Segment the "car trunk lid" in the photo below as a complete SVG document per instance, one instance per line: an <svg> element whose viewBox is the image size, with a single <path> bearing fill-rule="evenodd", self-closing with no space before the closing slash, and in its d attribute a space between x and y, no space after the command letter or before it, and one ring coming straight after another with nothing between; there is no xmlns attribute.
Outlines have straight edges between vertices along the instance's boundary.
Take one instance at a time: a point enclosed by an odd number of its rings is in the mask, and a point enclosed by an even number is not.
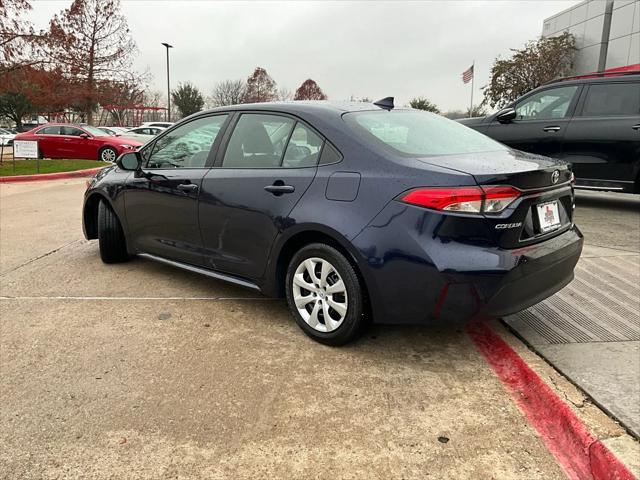
<svg viewBox="0 0 640 480"><path fill-rule="evenodd" d="M573 189L571 183L572 175L570 166L564 162L541 156L510 149L501 151L461 155L450 155L419 158L422 162L470 174L481 187L492 186L512 186L521 191L521 196L499 214L484 214L497 245L503 248L517 248L539 242L563 232L571 226L573 214ZM552 217L551 224L546 223Z"/></svg>

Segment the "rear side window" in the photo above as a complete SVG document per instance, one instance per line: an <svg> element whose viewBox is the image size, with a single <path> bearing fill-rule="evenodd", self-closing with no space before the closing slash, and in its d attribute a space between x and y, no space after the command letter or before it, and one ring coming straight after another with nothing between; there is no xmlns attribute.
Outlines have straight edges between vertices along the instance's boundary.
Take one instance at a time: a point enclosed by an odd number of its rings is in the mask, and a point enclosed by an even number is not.
<svg viewBox="0 0 640 480"><path fill-rule="evenodd" d="M476 131L461 124L432 113L412 110L397 110L387 111L376 111L354 112L344 115L345 121L365 140L389 148L395 152L409 156L424 156L474 153L506 150L505 146Z"/></svg>
<svg viewBox="0 0 640 480"><path fill-rule="evenodd" d="M608 84L600 84L590 85L587 94L582 112L582 116L595 116L640 115L640 83L610 83Z"/></svg>
<svg viewBox="0 0 640 480"><path fill-rule="evenodd" d="M276 168L281 166L284 151L296 122L290 118L277 115L259 114L243 114L238 121L228 144L224 157L222 166L230 168ZM297 156L290 154L292 159Z"/></svg>
<svg viewBox="0 0 640 480"><path fill-rule="evenodd" d="M294 168L314 166L317 165L323 141L322 138L305 125L298 122L292 133L283 159L282 166L286 168Z"/></svg>
<svg viewBox="0 0 640 480"><path fill-rule="evenodd" d="M58 126L48 126L50 127L45 127L37 131L36 134L55 135L59 135L60 133L60 127Z"/></svg>
<svg viewBox="0 0 640 480"><path fill-rule="evenodd" d="M342 160L342 156L338 150L332 145L327 141L326 141L322 150L319 165L327 165L339 162Z"/></svg>

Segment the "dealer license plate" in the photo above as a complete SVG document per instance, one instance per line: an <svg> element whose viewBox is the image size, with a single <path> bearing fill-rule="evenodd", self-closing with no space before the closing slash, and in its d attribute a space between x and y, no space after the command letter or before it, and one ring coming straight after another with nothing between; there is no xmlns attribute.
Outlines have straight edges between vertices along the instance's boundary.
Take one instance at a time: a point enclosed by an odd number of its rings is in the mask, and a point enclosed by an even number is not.
<svg viewBox="0 0 640 480"><path fill-rule="evenodd" d="M542 233L545 233L557 229L561 225L559 213L558 202L554 201L537 205L537 211L540 228Z"/></svg>

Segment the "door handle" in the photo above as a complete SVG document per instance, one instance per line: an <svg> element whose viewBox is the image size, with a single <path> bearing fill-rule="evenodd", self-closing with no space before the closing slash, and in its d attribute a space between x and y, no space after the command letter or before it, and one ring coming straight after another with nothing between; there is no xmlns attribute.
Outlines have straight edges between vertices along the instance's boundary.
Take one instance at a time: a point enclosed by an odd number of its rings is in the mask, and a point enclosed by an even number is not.
<svg viewBox="0 0 640 480"><path fill-rule="evenodd" d="M543 131L548 132L557 132L562 128L559 126L548 126L543 128Z"/></svg>
<svg viewBox="0 0 640 480"><path fill-rule="evenodd" d="M197 191L199 187L198 186L197 184L189 183L185 183L183 184L179 184L176 189L187 192L193 191Z"/></svg>
<svg viewBox="0 0 640 480"><path fill-rule="evenodd" d="M640 130L640 124L636 125L635 125L631 127L632 129L636 130Z"/></svg>
<svg viewBox="0 0 640 480"><path fill-rule="evenodd" d="M295 191L295 187L290 185L278 184L269 185L264 187L264 190L273 194L277 196L287 193L292 193Z"/></svg>

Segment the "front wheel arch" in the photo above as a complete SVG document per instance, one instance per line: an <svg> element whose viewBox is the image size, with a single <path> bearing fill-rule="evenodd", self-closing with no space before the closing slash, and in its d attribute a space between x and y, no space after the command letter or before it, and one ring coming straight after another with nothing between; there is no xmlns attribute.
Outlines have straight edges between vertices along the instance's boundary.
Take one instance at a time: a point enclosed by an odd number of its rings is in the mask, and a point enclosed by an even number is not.
<svg viewBox="0 0 640 480"><path fill-rule="evenodd" d="M103 152L106 150L110 150L114 152L113 162L115 162L116 161L118 157L118 153L117 149L112 146L107 145L102 147L98 150L98 156L97 160L100 161L107 161L102 159Z"/></svg>

